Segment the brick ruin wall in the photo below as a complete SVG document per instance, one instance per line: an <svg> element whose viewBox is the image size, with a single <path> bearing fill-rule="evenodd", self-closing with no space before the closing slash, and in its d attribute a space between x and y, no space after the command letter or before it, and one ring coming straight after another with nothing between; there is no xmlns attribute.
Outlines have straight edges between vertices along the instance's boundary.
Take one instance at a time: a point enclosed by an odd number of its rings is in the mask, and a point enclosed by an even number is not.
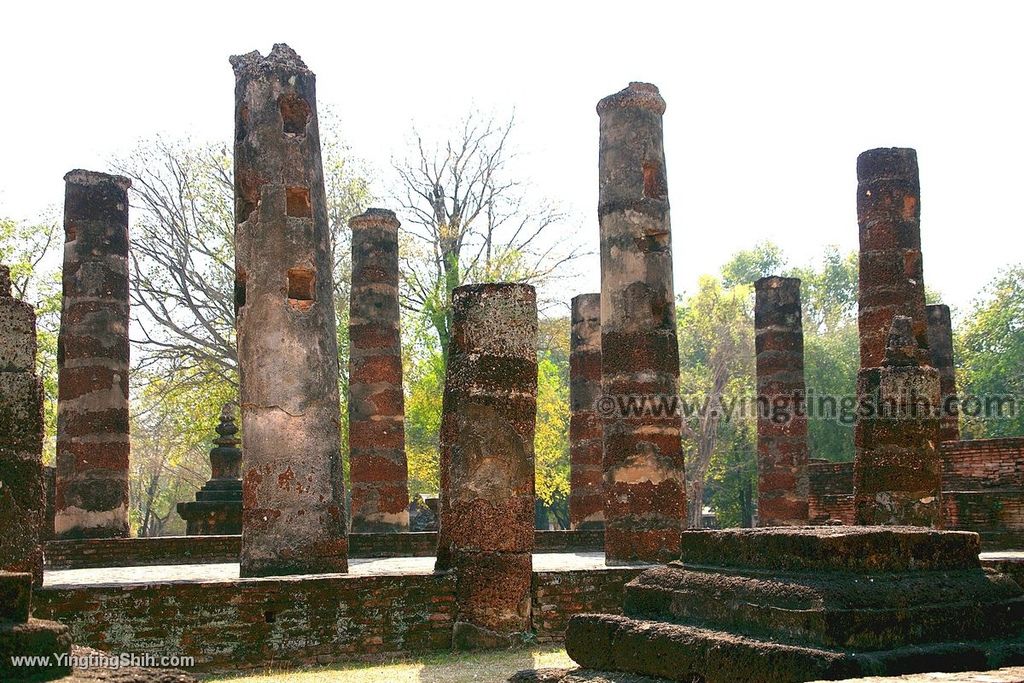
<svg viewBox="0 0 1024 683"><path fill-rule="evenodd" d="M34 593L36 617L59 620L69 626L76 644L117 652L188 655L196 657L197 671L231 670L323 664L380 655L419 653L450 650L456 593L453 573L433 573L386 576L351 576L341 575L124 585L50 586ZM641 567L535 572L532 579L533 628L538 642L560 641L570 616L592 610L620 615L624 585L642 571Z"/></svg>
<svg viewBox="0 0 1024 683"><path fill-rule="evenodd" d="M944 518L946 529L974 531L980 533L986 550L1024 546L1024 437L943 442L941 446ZM810 491L810 523L820 524L832 517L852 524L852 463L833 463L818 460L809 465Z"/></svg>
<svg viewBox="0 0 1024 683"><path fill-rule="evenodd" d="M119 539L94 539L51 541L45 545L45 560L47 569L72 569L102 567L144 566L173 564L204 564L237 562L240 550L240 535L209 535L205 536L173 536ZM434 531L396 534L386 533L350 533L350 556L360 558L417 557L433 556L436 551L437 535ZM578 552L599 552L603 551L604 535L601 529L582 530L539 530L535 532L535 549L541 553Z"/></svg>

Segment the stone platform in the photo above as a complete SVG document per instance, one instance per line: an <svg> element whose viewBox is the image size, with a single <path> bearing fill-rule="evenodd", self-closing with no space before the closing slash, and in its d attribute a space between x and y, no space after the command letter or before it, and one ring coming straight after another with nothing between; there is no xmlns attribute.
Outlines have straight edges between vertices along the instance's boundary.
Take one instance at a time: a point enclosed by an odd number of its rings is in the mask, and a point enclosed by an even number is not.
<svg viewBox="0 0 1024 683"><path fill-rule="evenodd" d="M434 557L350 558L350 573L240 579L238 563L48 570L36 601L36 615L66 623L76 643L108 651L160 655L195 656L195 671L230 671L315 665L393 655L449 651L452 647L453 621L458 594L452 572L434 571ZM561 641L570 618L585 611L620 612L625 584L650 566L605 567L603 552L581 553L537 553L533 557L530 603L533 636L537 642Z"/></svg>
<svg viewBox="0 0 1024 683"><path fill-rule="evenodd" d="M571 618L565 643L569 655L584 668L629 673L678 681L787 683L933 671L982 670L1024 663L1024 590L1010 577L981 567L977 534L902 527L781 527L758 529L684 532L682 539L682 561L645 571L625 587L623 616L590 614Z"/></svg>

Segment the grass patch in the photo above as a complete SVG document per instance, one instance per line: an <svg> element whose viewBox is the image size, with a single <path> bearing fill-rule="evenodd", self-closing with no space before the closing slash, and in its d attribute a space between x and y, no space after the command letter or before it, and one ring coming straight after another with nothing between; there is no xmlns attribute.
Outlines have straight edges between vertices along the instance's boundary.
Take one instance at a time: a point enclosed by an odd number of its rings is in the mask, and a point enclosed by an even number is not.
<svg viewBox="0 0 1024 683"><path fill-rule="evenodd" d="M285 681L292 683L447 683L481 682L496 683L504 681L516 671L530 668L575 666L561 646L534 647L520 649L463 653L440 653L410 658L394 658L372 662L347 663L314 668L279 670L269 669L263 672L241 676L222 676L206 680L236 683L268 683L272 681Z"/></svg>

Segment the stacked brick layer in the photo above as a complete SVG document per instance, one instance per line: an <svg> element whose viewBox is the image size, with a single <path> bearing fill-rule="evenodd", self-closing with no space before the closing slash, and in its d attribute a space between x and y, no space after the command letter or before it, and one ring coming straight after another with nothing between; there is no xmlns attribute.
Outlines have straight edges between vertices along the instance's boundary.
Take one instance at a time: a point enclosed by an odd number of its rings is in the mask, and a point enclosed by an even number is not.
<svg viewBox="0 0 1024 683"><path fill-rule="evenodd" d="M255 52L230 58L235 74L236 317L243 441L243 527L241 573L246 576L347 571L347 553L344 482L341 455L336 322L333 298L332 256L316 109L315 76L288 46L278 44L266 58Z"/></svg>
<svg viewBox="0 0 1024 683"><path fill-rule="evenodd" d="M127 192L131 182L125 178L75 169L66 175L63 293L57 359L59 371L55 511L55 533L58 538L119 537L128 535L128 482L129 450L128 375L129 367L128 214L129 206Z"/></svg>
<svg viewBox="0 0 1024 683"><path fill-rule="evenodd" d="M352 281L349 328L350 337L349 410L350 477L352 508L352 530L358 532L409 531L408 469L404 442L404 408L400 330L398 232L399 222L392 211L371 209L349 222L352 233Z"/></svg>
<svg viewBox="0 0 1024 683"><path fill-rule="evenodd" d="M808 464L809 486L809 521L813 524L819 524L834 520L850 525L854 524L853 491L853 462L839 462L813 461Z"/></svg>
<svg viewBox="0 0 1024 683"><path fill-rule="evenodd" d="M43 442L43 411L41 382L35 373L36 335L36 319L32 306L12 297L9 269L0 265L0 531L0 571L32 573L36 585L41 585L43 566L42 543L47 522L44 474L41 461Z"/></svg>
<svg viewBox="0 0 1024 683"><path fill-rule="evenodd" d="M760 407L757 426L758 472L758 522L760 526L795 525L806 524L808 519L807 422L803 404L806 396L804 377L803 339L800 294L800 280L795 278L765 277L755 282L755 336L757 395Z"/></svg>
<svg viewBox="0 0 1024 683"><path fill-rule="evenodd" d="M633 82L627 88L600 101L597 108L600 119L598 216L600 221L602 393L614 397L636 395L677 396L679 371L671 250L671 234L662 125L665 103L654 85ZM612 414L603 422L605 489L606 562L615 564L644 561L665 561L676 556L679 534L686 524L686 498L680 415Z"/></svg>
<svg viewBox="0 0 1024 683"><path fill-rule="evenodd" d="M514 634L527 631L530 623L530 583L534 537L534 444L537 380L536 340L537 320L535 291L528 285L488 284L457 287L452 294L452 334L448 357L440 436L440 498L437 567L456 571L458 611L454 635L458 648L504 643Z"/></svg>
<svg viewBox="0 0 1024 683"><path fill-rule="evenodd" d="M571 304L570 368L570 489L569 508L571 528L603 528L604 517L602 418L595 412L595 403L601 396L601 363L600 294L582 294L573 298Z"/></svg>

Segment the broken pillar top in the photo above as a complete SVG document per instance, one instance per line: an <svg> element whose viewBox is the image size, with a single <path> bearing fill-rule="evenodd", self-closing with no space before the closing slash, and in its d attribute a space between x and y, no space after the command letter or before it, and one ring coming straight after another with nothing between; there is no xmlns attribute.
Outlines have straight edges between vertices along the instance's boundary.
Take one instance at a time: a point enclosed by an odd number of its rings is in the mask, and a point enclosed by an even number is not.
<svg viewBox="0 0 1024 683"><path fill-rule="evenodd" d="M380 208L370 208L361 214L352 217L349 221L350 228L389 227L398 227L399 223L396 215L392 210Z"/></svg>
<svg viewBox="0 0 1024 683"><path fill-rule="evenodd" d="M858 156L857 163L857 173L858 181L863 182L876 180L895 179L907 180L917 185L919 174L916 149L911 148L878 148L865 151Z"/></svg>
<svg viewBox="0 0 1024 683"><path fill-rule="evenodd" d="M9 267L5 265L0 265L0 298L12 298L12 286Z"/></svg>
<svg viewBox="0 0 1024 683"><path fill-rule="evenodd" d="M800 278L779 276L766 276L759 279L754 283L756 289L776 289L788 286L799 288L801 283Z"/></svg>
<svg viewBox="0 0 1024 683"><path fill-rule="evenodd" d="M253 77L268 74L274 72L300 72L312 75L312 73L297 53L285 43L279 43L274 45L270 53L265 57L257 50L241 55L233 55L229 59L237 78L246 75Z"/></svg>
<svg viewBox="0 0 1024 683"><path fill-rule="evenodd" d="M573 319L600 318L600 293L584 293L573 297L571 301L571 308Z"/></svg>
<svg viewBox="0 0 1024 683"><path fill-rule="evenodd" d="M81 169L73 169L67 173L64 177L65 182L72 184L83 186L95 186L108 183L114 185L125 193L131 186L131 180L123 176Z"/></svg>
<svg viewBox="0 0 1024 683"><path fill-rule="evenodd" d="M634 108L647 109L653 111L659 115L664 114L666 107L665 100L661 97L658 87L650 83L636 82L631 82L628 87L599 101L596 111L599 115L610 109Z"/></svg>

